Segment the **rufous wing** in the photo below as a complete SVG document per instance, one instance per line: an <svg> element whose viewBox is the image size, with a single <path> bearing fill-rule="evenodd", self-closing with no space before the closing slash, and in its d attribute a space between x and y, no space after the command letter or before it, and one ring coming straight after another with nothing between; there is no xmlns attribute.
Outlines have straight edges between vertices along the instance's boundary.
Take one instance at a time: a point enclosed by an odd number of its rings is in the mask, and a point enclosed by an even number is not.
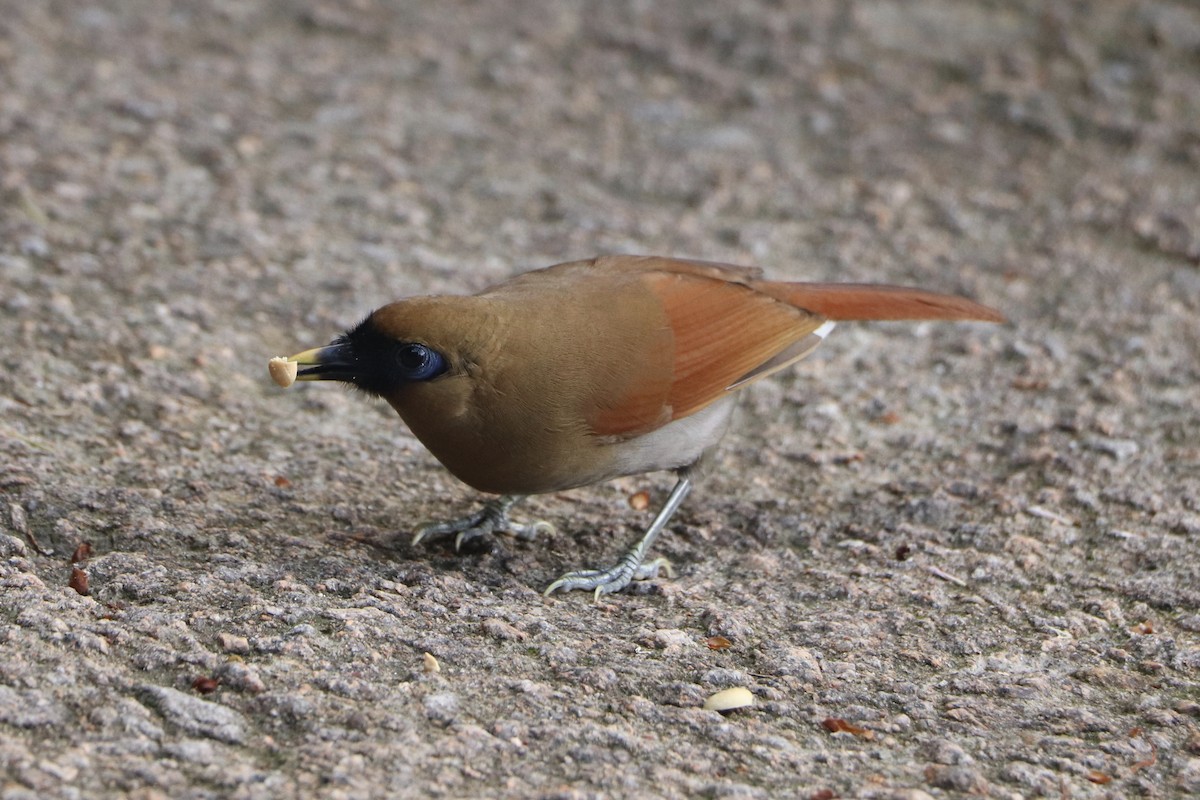
<svg viewBox="0 0 1200 800"><path fill-rule="evenodd" d="M592 397L586 416L590 431L602 437L632 438L700 410L722 396L731 387L814 330L823 320L751 290L748 284L762 275L757 269L699 261L630 255L612 255L550 268L564 276L603 272L625 288L611 298L616 303L643 308L628 330L639 330L630 340L621 367L606 385L610 389ZM808 345L797 358L816 345Z"/></svg>
<svg viewBox="0 0 1200 800"><path fill-rule="evenodd" d="M753 376L757 378L781 368L809 352L816 343L805 342L825 319L762 294L746 285L692 272L648 272L641 279L658 302L671 333L670 374L661 376L658 390L661 398L660 425L697 412L768 363L773 367ZM806 343L789 359L774 364L773 359L801 342ZM647 401L647 393L636 386L629 393L640 405Z"/></svg>

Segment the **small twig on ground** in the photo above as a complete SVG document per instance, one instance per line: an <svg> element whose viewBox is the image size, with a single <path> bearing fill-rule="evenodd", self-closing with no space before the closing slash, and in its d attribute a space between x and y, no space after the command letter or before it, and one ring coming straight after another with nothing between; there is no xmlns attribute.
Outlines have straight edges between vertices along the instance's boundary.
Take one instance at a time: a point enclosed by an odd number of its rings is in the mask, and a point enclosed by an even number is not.
<svg viewBox="0 0 1200 800"><path fill-rule="evenodd" d="M928 566L929 573L938 578L954 584L961 587L967 586L967 582L962 579L950 574L935 566Z"/></svg>

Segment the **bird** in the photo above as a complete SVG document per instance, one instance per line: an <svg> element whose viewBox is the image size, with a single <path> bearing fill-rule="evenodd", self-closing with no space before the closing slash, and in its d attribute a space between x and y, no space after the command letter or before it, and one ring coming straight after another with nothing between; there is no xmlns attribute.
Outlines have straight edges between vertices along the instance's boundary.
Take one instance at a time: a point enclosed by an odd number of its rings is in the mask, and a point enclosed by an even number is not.
<svg viewBox="0 0 1200 800"><path fill-rule="evenodd" d="M419 528L412 543L454 536L456 545L501 531L530 540L554 528L547 522L519 523L509 518L510 509L527 496L579 488L621 477L659 471L674 471L677 480L662 508L636 544L611 566L567 572L544 591L591 590L596 598L625 589L632 581L673 574L666 558L647 560L647 553L704 471L728 428L740 390L797 362L815 349L837 322L864 320L942 320L1004 322L1002 313L965 297L891 285L770 281L757 268L656 256L608 255L531 270L473 295L414 296L382 306L326 345L272 361L272 374L282 386L298 381L338 381L386 401L427 449L457 478L482 493L495 495L476 514Z"/></svg>

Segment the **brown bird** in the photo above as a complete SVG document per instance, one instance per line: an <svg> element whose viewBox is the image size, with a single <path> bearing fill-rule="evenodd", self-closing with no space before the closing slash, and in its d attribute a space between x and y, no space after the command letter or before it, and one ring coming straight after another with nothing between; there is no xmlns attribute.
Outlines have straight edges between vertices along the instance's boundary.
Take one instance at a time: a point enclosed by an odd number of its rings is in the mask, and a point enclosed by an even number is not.
<svg viewBox="0 0 1200 800"><path fill-rule="evenodd" d="M759 270L721 264L655 257L613 256L561 264L518 276L473 296L414 297L383 306L328 345L276 360L300 380L339 380L387 401L434 456L461 480L480 491L501 495L470 517L421 528L413 542L454 534L457 543L501 530L529 539L548 524L518 525L507 519L510 508L525 496L580 487L623 476L672 469L679 478L665 504L640 541L612 567L566 573L545 590L593 589L597 595L619 591L635 579L656 577L666 560L645 561L646 553L692 487L694 476L725 434L739 389L786 367L813 351L838 320L955 320L1004 321L1001 313L965 298L894 286L763 281Z"/></svg>

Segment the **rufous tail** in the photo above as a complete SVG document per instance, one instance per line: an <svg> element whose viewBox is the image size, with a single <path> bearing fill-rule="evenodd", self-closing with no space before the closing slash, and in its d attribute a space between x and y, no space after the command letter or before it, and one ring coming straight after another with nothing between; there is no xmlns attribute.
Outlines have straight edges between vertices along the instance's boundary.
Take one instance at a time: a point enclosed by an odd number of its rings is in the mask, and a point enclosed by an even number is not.
<svg viewBox="0 0 1200 800"><path fill-rule="evenodd" d="M754 288L779 300L835 321L938 320L970 320L996 322L1003 322L1007 319L998 311L964 297L890 285L858 284L797 283L755 281Z"/></svg>

